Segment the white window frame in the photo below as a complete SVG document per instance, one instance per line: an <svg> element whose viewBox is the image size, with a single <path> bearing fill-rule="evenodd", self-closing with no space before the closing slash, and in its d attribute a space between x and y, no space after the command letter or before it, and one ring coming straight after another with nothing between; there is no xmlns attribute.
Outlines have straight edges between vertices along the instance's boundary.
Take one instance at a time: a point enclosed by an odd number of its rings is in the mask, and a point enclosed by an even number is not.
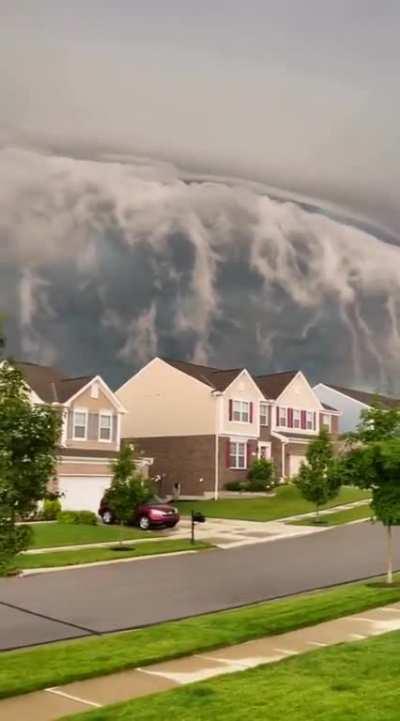
<svg viewBox="0 0 400 721"><path fill-rule="evenodd" d="M326 427L327 428L329 432L331 432L332 426L332 418L331 414L326 413L322 413L321 424L322 427Z"/></svg>
<svg viewBox="0 0 400 721"><path fill-rule="evenodd" d="M112 441L112 419L113 415L111 411L107 410L102 410L99 412L98 435L98 442L111 443ZM101 438L102 422L102 418L106 417L110 419L110 423L109 427L110 433L110 438Z"/></svg>
<svg viewBox="0 0 400 721"><path fill-rule="evenodd" d="M86 441L88 432L88 410L84 408L73 408L73 423L72 436L74 441ZM84 425L76 423L75 418L77 414L83 415L85 419ZM77 436L75 432L76 427L84 428L84 436Z"/></svg>
<svg viewBox="0 0 400 721"><path fill-rule="evenodd" d="M278 427L285 428L289 427L288 426L288 408L284 406L278 406L278 418L279 422L278 423Z"/></svg>
<svg viewBox="0 0 400 721"><path fill-rule="evenodd" d="M268 426L268 404L264 402L260 402L260 425L264 427L264 426ZM262 418L265 418L265 422L263 422Z"/></svg>
<svg viewBox="0 0 400 721"><path fill-rule="evenodd" d="M306 411L306 430L311 431L315 430L314 423L314 412L312 411ZM309 425L310 422L310 427Z"/></svg>
<svg viewBox="0 0 400 721"><path fill-rule="evenodd" d="M297 429L301 429L301 410L299 409L294 408L292 409L293 417L293 425L292 427Z"/></svg>
<svg viewBox="0 0 400 721"><path fill-rule="evenodd" d="M242 400L238 400L232 399L232 421L236 423L246 423L246 424L250 423L250 401ZM239 406L239 410L235 410L235 406ZM235 414L239 414L239 418L235 418ZM247 415L247 419L243 418ZM245 407L248 407L246 412Z"/></svg>
<svg viewBox="0 0 400 721"><path fill-rule="evenodd" d="M246 442L242 441L238 441L230 441L229 456L229 468L236 470L247 470L247 446ZM243 465L239 465L239 459L243 457ZM239 452L241 445L243 448L243 454ZM232 466L232 460L233 456L235 460Z"/></svg>
<svg viewBox="0 0 400 721"><path fill-rule="evenodd" d="M260 459L264 458L266 460L270 460L271 458L271 443L263 442L259 442L258 447L258 458ZM265 451L265 455L263 457L262 453L262 449L263 450Z"/></svg>

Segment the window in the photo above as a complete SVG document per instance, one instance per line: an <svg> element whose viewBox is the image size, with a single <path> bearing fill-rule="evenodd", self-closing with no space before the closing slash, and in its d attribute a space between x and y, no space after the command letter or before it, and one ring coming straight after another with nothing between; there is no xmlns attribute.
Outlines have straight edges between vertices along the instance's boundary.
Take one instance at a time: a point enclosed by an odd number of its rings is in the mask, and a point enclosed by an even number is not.
<svg viewBox="0 0 400 721"><path fill-rule="evenodd" d="M309 430L314 430L314 413L311 411L307 411L306 414L306 429Z"/></svg>
<svg viewBox="0 0 400 721"><path fill-rule="evenodd" d="M246 422L246 423L250 421L250 411L249 413L250 403L247 401L233 401L233 420L239 422Z"/></svg>
<svg viewBox="0 0 400 721"><path fill-rule="evenodd" d="M279 426L287 426L287 408L281 408L280 406L279 411L279 416L278 414L279 422Z"/></svg>
<svg viewBox="0 0 400 721"><path fill-rule="evenodd" d="M269 459L270 457L270 444L259 444L259 458L262 459Z"/></svg>
<svg viewBox="0 0 400 721"><path fill-rule="evenodd" d="M296 428L300 428L301 426L301 411L297 409L293 409L293 427Z"/></svg>
<svg viewBox="0 0 400 721"><path fill-rule="evenodd" d="M263 403L260 403L260 423L263 427L268 425L268 411L267 404Z"/></svg>
<svg viewBox="0 0 400 721"><path fill-rule="evenodd" d="M76 410L73 414L73 440L86 440L87 436L87 410Z"/></svg>
<svg viewBox="0 0 400 721"><path fill-rule="evenodd" d="M321 423L321 425L327 429L329 431L331 431L331 416L328 414L322 414Z"/></svg>
<svg viewBox="0 0 400 721"><path fill-rule="evenodd" d="M99 422L99 440L104 441L111 441L112 429L112 414L108 413L100 413Z"/></svg>
<svg viewBox="0 0 400 721"><path fill-rule="evenodd" d="M239 469L246 469L246 443L240 442L230 442L230 451L229 460L230 468Z"/></svg>

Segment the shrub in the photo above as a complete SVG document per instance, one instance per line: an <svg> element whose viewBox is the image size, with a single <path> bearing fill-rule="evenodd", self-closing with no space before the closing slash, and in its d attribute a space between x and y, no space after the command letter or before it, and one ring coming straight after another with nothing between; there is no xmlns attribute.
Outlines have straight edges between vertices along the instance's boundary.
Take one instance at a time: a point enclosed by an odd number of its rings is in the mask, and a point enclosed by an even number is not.
<svg viewBox="0 0 400 721"><path fill-rule="evenodd" d="M61 502L57 499L45 499L43 504L43 508L41 514L41 518L48 521L52 520L56 520L58 516L61 511Z"/></svg>
<svg viewBox="0 0 400 721"><path fill-rule="evenodd" d="M237 481L231 481L226 483L224 487L227 491L238 491L236 492L242 491L244 487L246 484L245 482L236 480Z"/></svg>
<svg viewBox="0 0 400 721"><path fill-rule="evenodd" d="M249 470L248 475L249 482L248 485L248 491L259 492L269 490L276 485L276 480L275 467L272 461L262 458L254 460Z"/></svg>
<svg viewBox="0 0 400 721"><path fill-rule="evenodd" d="M67 524L74 524L97 525L98 520L97 515L93 512L85 510L79 511L62 511L58 514L57 519L59 522Z"/></svg>

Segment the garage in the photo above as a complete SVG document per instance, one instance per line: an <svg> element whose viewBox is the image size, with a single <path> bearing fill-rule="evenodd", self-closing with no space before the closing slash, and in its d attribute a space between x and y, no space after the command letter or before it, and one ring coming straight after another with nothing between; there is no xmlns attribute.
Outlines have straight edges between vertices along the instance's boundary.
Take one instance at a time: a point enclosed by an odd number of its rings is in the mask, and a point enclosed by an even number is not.
<svg viewBox="0 0 400 721"><path fill-rule="evenodd" d="M292 477L298 474L302 463L306 463L306 455L289 454L289 476Z"/></svg>
<svg viewBox="0 0 400 721"><path fill-rule="evenodd" d="M111 485L111 476L65 476L59 475L59 490L62 495L61 502L63 510L89 510L97 513L101 499L105 491Z"/></svg>

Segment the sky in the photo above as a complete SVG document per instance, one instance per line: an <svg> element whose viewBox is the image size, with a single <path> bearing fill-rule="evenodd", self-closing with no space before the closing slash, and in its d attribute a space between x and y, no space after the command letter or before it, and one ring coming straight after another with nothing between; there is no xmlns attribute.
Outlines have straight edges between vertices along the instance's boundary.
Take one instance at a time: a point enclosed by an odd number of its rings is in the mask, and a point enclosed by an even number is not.
<svg viewBox="0 0 400 721"><path fill-rule="evenodd" d="M85 0L55 3L49 0L0 0L0 313L4 315L9 352L23 359L59 365L72 374L100 371L114 387L154 355L166 355L224 367L241 366L264 372L300 367L313 379L400 394L400 202L399 50L400 4L390 0L289 1L159 0Z"/></svg>

